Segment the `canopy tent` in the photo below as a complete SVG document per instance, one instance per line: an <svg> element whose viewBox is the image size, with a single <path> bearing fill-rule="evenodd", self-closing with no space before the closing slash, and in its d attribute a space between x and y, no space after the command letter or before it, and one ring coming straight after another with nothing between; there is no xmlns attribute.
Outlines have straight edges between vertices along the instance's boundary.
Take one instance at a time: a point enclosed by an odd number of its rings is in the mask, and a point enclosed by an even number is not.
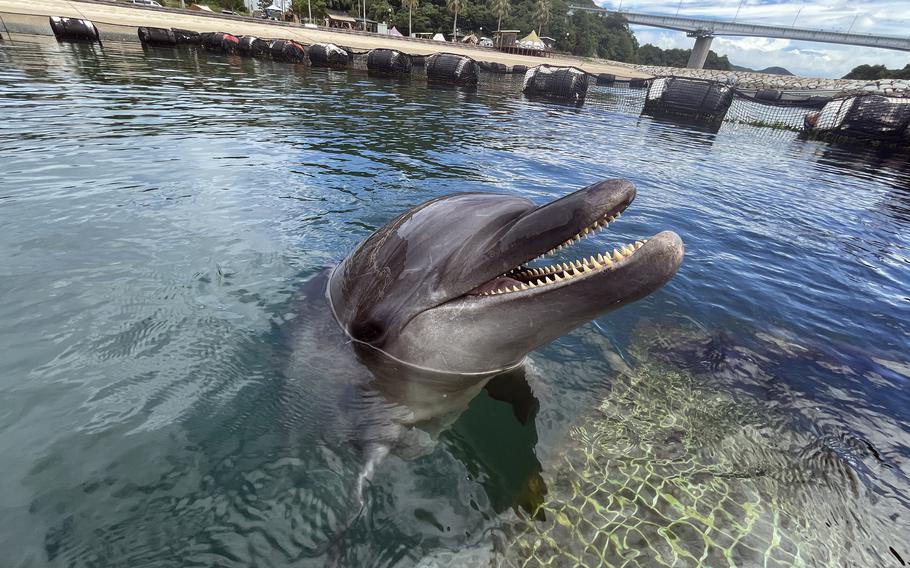
<svg viewBox="0 0 910 568"><path fill-rule="evenodd" d="M436 33L433 37L432 39L435 41L440 41L445 42L446 40L444 36L440 33Z"/></svg>
<svg viewBox="0 0 910 568"><path fill-rule="evenodd" d="M274 11L283 12L282 8L273 3L273 4L264 9L267 11Z"/></svg>
<svg viewBox="0 0 910 568"><path fill-rule="evenodd" d="M388 35L393 36L400 37L404 36L397 29L397 28L393 26L390 30L389 29Z"/></svg>
<svg viewBox="0 0 910 568"><path fill-rule="evenodd" d="M202 11L213 12L213 11L210 7L206 5L193 4L188 8L191 10L198 11Z"/></svg>
<svg viewBox="0 0 910 568"><path fill-rule="evenodd" d="M522 47L528 47L538 49L545 49L546 47L544 43L536 33L533 29L529 34L520 40L519 41L519 45Z"/></svg>

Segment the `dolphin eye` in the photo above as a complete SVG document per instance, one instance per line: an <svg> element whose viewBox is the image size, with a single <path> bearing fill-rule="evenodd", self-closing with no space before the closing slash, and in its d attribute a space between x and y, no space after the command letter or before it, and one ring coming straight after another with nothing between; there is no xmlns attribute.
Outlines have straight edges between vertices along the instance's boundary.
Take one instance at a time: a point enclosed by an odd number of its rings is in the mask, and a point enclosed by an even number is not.
<svg viewBox="0 0 910 568"><path fill-rule="evenodd" d="M366 321L355 322L351 328L351 335L357 340L369 343L375 341L383 335L384 330L381 324L374 320L364 320Z"/></svg>

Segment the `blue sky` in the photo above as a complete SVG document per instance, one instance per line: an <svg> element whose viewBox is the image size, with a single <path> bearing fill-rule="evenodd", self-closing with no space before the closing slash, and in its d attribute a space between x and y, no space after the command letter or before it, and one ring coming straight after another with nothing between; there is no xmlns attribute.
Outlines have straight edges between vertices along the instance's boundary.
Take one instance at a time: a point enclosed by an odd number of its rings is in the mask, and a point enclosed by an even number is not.
<svg viewBox="0 0 910 568"><path fill-rule="evenodd" d="M806 28L873 33L910 37L910 0L743 0L741 8L739 0L622 0L622 11L675 15L712 18L781 25L794 25ZM784 67L797 74L821 77L841 77L860 63L884 64L891 68L901 68L910 62L910 53L891 50L766 38L738 37L719 37L714 39L712 49L722 55L727 55L734 64L755 68L762 68L774 65ZM693 40L681 32L638 26L631 26L641 44L650 43L665 48L691 48ZM607 9L618 9L621 0L595 0Z"/></svg>

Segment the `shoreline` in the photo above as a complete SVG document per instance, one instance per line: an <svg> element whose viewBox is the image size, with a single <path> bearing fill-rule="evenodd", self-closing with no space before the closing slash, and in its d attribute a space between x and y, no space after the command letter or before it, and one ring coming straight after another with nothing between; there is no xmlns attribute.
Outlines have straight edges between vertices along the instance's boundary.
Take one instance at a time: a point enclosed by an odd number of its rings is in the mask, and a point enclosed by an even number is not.
<svg viewBox="0 0 910 568"><path fill-rule="evenodd" d="M265 38L294 40L306 45L318 43L332 43L360 50L379 48L395 49L413 55L429 55L434 53L445 52L468 56L478 61L531 67L542 64L577 67L591 74L612 74L622 78L647 79L652 75L606 61L597 61L558 54L546 58L503 53L493 49L356 32L332 31L324 27L306 28L301 25L252 19L248 17L213 14L202 15L182 9L135 7L124 3L93 1L35 0L26 4L11 0L0 0L0 16L5 24L0 30L5 33L52 34L47 18L51 16L71 17L91 20L102 35L102 39L139 41L135 29L141 26L168 28L182 28L200 32L224 32L236 35L249 35Z"/></svg>
<svg viewBox="0 0 910 568"><path fill-rule="evenodd" d="M480 62L498 63L511 67L518 65L530 67L542 64L576 67L591 74L611 74L622 79L649 79L659 76L691 77L722 82L734 81L738 88L749 90L776 90L790 93L828 96L874 94L896 97L910 97L910 80L886 79L875 81L818 78L793 75L775 75L752 72L662 67L557 54L547 58L509 54L489 48L411 38L400 38L356 31L331 30L325 27L307 28L299 24L255 19L251 17L197 12L175 8L156 8L132 5L112 0L33 0L26 4L13 0L0 0L0 36L14 34L52 35L48 21L49 16L71 17L92 20L105 40L138 42L137 27L182 28L200 32L225 32L237 35L250 35L263 38L295 40L303 44L332 43L363 51L378 48L394 49L416 56L445 52L468 56Z"/></svg>

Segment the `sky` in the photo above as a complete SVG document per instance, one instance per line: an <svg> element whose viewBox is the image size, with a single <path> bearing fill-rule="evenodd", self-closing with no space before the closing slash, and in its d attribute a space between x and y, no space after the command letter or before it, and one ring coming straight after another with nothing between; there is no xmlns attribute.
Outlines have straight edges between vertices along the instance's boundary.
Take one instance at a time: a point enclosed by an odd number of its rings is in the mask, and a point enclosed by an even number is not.
<svg viewBox="0 0 910 568"><path fill-rule="evenodd" d="M607 9L621 9L625 11L664 15L685 16L732 20L739 22L784 25L808 28L910 37L910 0L741 0L621 0L594 0ZM711 48L720 55L727 55L733 64L759 69L771 66L780 66L800 75L832 78L841 77L860 64L883 64L890 68L902 68L910 62L910 52L769 38L728 36L714 38ZM691 48L694 41L682 32L642 26L630 26L641 44L651 43L662 48Z"/></svg>

